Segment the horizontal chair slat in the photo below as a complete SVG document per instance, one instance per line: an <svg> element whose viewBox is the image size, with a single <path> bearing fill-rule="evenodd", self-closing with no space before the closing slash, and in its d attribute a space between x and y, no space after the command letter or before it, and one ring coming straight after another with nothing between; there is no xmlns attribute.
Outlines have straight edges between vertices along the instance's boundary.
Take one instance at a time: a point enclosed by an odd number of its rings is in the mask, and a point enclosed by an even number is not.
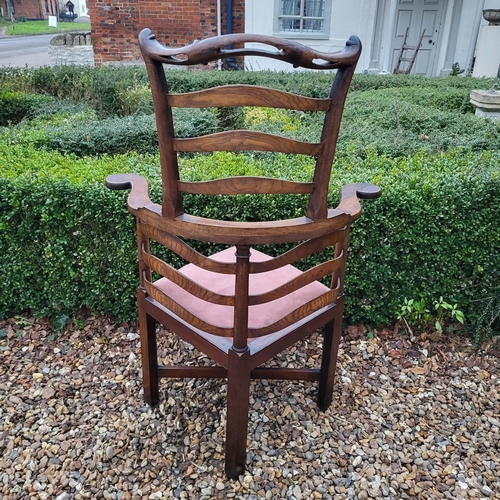
<svg viewBox="0 0 500 500"><path fill-rule="evenodd" d="M297 242L320 237L343 228L351 222L350 214L331 208L326 219L315 222L306 217L285 220L253 223L224 221L205 218L184 214L174 219L165 218L157 213L146 208L139 208L138 217L148 223L183 238L197 239L203 241L233 245L242 244L252 245L261 244Z"/></svg>
<svg viewBox="0 0 500 500"><path fill-rule="evenodd" d="M310 143L298 141L271 134L260 132L244 130L235 130L233 131L226 131L195 138L181 139L174 139L174 150L178 152L202 152L225 151L255 151L278 152L294 154L316 155L321 153L322 147L322 143Z"/></svg>
<svg viewBox="0 0 500 500"><path fill-rule="evenodd" d="M228 86L218 87L182 94L169 94L167 98L169 105L173 107L190 108L222 107L233 106L250 106L276 108L290 109L304 111L327 111L330 107L331 99L318 99L300 96L290 93L258 86L246 85L226 85Z"/></svg>
<svg viewBox="0 0 500 500"><path fill-rule="evenodd" d="M235 177L199 182L191 182L179 181L178 186L180 191L191 194L222 195L249 194L307 194L311 193L314 186L314 183L308 183L296 182L280 179L252 176L235 176Z"/></svg>
<svg viewBox="0 0 500 500"><path fill-rule="evenodd" d="M260 295L249 295L249 305L254 305L263 304L283 297L299 289L332 273L340 268L343 260L341 256L337 258L320 264L304 272L295 278L275 289Z"/></svg>
<svg viewBox="0 0 500 500"><path fill-rule="evenodd" d="M216 304L230 306L234 306L234 296L222 295L209 290L188 278L163 261L152 255L147 253L142 253L142 257L147 265L153 270L160 274L196 297L211 303Z"/></svg>
<svg viewBox="0 0 500 500"><path fill-rule="evenodd" d="M294 310L281 319L265 327L256 329L250 328L248 331L248 338L256 338L282 330L292 325L297 323L306 317L327 306L332 306L339 296L339 292L338 288L334 288Z"/></svg>
<svg viewBox="0 0 500 500"><path fill-rule="evenodd" d="M296 246L290 250L272 259L260 262L250 262L250 273L260 273L270 271L291 264L338 242L345 233L345 229L341 229L336 231L332 231L328 236L309 240L302 243Z"/></svg>
<svg viewBox="0 0 500 500"><path fill-rule="evenodd" d="M185 260L209 271L225 274L234 274L236 267L235 263L220 262L205 256L196 251L178 237L165 231L159 229L142 221L140 225L140 229L144 235L156 241L176 253Z"/></svg>
<svg viewBox="0 0 500 500"><path fill-rule="evenodd" d="M172 366L158 365L158 375L162 378L227 378L227 371L224 367L218 366L198 366L182 365ZM297 380L318 381L320 377L320 370L312 368L273 368L256 368L252 370L250 375L253 380L258 379L279 380L283 379L290 380Z"/></svg>
<svg viewBox="0 0 500 500"><path fill-rule="evenodd" d="M198 329L217 336L224 337L233 337L233 328L226 328L213 325L201 319L194 315L177 302L170 298L170 297L148 280L144 279L143 284L147 292L151 297L184 321Z"/></svg>

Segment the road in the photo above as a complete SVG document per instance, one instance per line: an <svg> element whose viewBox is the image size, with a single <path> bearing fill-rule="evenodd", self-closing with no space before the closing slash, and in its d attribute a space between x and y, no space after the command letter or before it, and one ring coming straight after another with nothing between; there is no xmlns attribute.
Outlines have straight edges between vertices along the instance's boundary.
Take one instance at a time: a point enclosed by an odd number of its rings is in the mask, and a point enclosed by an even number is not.
<svg viewBox="0 0 500 500"><path fill-rule="evenodd" d="M52 34L46 35L20 36L4 36L0 37L0 66L27 67L37 67L50 65L48 50L50 40L56 35Z"/></svg>

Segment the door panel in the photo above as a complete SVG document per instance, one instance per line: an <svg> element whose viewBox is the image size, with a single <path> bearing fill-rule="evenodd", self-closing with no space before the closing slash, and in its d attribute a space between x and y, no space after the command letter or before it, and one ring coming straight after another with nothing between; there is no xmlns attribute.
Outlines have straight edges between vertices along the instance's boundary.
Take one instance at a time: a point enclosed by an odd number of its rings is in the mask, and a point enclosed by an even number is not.
<svg viewBox="0 0 500 500"><path fill-rule="evenodd" d="M397 17L395 25L395 33L393 43L392 55L391 62L391 68L394 69L397 63L397 59L399 55L401 46L402 46L407 27L413 24L412 22L413 10L411 6L408 8L401 8L397 13ZM405 0L400 0L401 4L405 3L409 3L413 4L415 0L409 0L405 2Z"/></svg>
<svg viewBox="0 0 500 500"><path fill-rule="evenodd" d="M413 73L418 74L431 74L432 70L433 57L435 56L436 50L436 43L439 32L438 13L436 9L430 10L424 10L420 19L420 24L417 33L417 39L425 28L425 33L422 41L422 45L417 55Z"/></svg>
<svg viewBox="0 0 500 500"><path fill-rule="evenodd" d="M445 0L398 0L398 7L392 46L392 69L396 66L399 54L407 27L410 27L407 42L407 44L414 46L418 43L421 33L425 29L424 37L412 70L412 74L424 74L429 76L433 74L434 65L438 49L438 42L440 33L440 29L444 11ZM406 51L404 57L411 57L414 53L411 51ZM402 68L404 68L406 63L402 63Z"/></svg>

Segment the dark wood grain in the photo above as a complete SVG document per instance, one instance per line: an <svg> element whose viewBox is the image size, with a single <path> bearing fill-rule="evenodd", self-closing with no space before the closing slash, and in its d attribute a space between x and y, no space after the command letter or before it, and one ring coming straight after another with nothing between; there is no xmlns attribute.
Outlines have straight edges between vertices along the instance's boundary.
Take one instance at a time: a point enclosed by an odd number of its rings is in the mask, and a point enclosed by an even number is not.
<svg viewBox="0 0 500 500"><path fill-rule="evenodd" d="M327 410L332 402L333 396L333 390L338 352L342 331L342 313L344 302L344 297L341 297L341 300L336 311L335 319L325 325L322 349L323 354L322 358L318 391L317 400L318 407L322 410Z"/></svg>
<svg viewBox="0 0 500 500"><path fill-rule="evenodd" d="M286 328L293 324L298 322L317 311L331 304L335 303L339 295L339 289L332 289L324 294L310 301L296 309L278 321L265 327L257 329L248 328L248 336L252 338L256 338L273 333Z"/></svg>
<svg viewBox="0 0 500 500"><path fill-rule="evenodd" d="M238 130L234 131L226 131L195 138L181 139L173 139L174 151L183 152L243 151L283 152L281 153L312 155L317 155L321 153L322 148L322 144L318 143L308 143L282 137L276 135L253 131L243 130Z"/></svg>
<svg viewBox="0 0 500 500"><path fill-rule="evenodd" d="M172 233L184 238L223 244L240 244L247 243L251 245L266 244L274 244L294 242L320 237L342 228L349 224L351 219L350 215L344 212L331 211L332 217L316 222L306 217L277 221L252 223L224 221L192 216L185 214L173 220L146 209L139 209L138 216L149 224L154 225L163 231Z"/></svg>
<svg viewBox="0 0 500 500"><path fill-rule="evenodd" d="M226 474L234 479L245 470L250 381L258 378L318 381L318 407L326 410L332 399L344 304L343 285L351 224L361 215L360 199L371 199L380 196L380 189L370 184L354 183L341 188L339 205L334 209L327 206L328 187L345 100L361 48L360 40L351 36L343 50L333 53L324 53L288 39L248 34L225 35L195 42L185 47L168 48L160 45L150 30L146 29L139 34L139 42L150 80L157 125L162 179L162 203L157 205L149 199L147 180L135 174L112 175L105 181L110 189L131 189L127 206L137 220L140 284L138 292L144 395L146 401L153 406L159 402L159 378L227 378ZM315 99L257 86L231 85L183 94L170 94L163 64L196 65L236 56L262 56L303 68L336 69L328 99ZM232 130L186 139L176 138L172 107L197 108L220 108L228 106L249 106L290 109L324 114L323 127L319 143L310 143L247 130ZM257 151L312 155L316 159L311 182L297 182L287 179L240 176L195 182L180 180L178 152ZM256 222L238 222L200 217L185 212L183 195L191 196L250 195L307 195L306 216L286 220L268 221L265 214ZM157 364L156 323L164 324L166 334L175 334L215 361L218 366L165 366ZM260 365L325 325L321 368L265 368ZM149 242L153 240L189 263L177 270L151 251L157 247ZM273 258L256 251L252 246L294 243L293 248ZM210 256L191 247L184 239L200 241L207 250L212 243L232 246ZM299 272L297 264L304 265L307 257L321 251L332 252L314 267ZM329 275L332 279L330 288L321 284ZM196 155L187 155L186 161L196 161ZM153 283L154 272L163 277Z"/></svg>
<svg viewBox="0 0 500 500"><path fill-rule="evenodd" d="M233 106L251 106L273 108L278 108L317 112L318 111L327 111L330 107L331 99L318 99L301 96L294 94L264 87L248 85L226 85L223 87L218 87L182 94L168 94L167 99L170 107L193 108L220 107Z"/></svg>
<svg viewBox="0 0 500 500"><path fill-rule="evenodd" d="M277 257L261 262L253 262L250 266L250 272L255 274L270 271L296 262L312 254L320 251L334 244L342 238L348 231L346 227L345 227L340 230L330 232L326 235L313 239L308 240L298 245Z"/></svg>
<svg viewBox="0 0 500 500"><path fill-rule="evenodd" d="M160 259L148 253L143 252L142 257L145 264L150 267L150 268L184 289L194 296L211 303L220 305L233 306L235 301L234 295L223 295L212 291L196 283L177 271L177 270Z"/></svg>
<svg viewBox="0 0 500 500"><path fill-rule="evenodd" d="M196 316L166 294L152 283L146 280L144 280L143 286L149 295L174 314L197 329L202 330L216 336L233 337L234 333L234 329L231 327L224 327L211 324Z"/></svg>
<svg viewBox="0 0 500 500"><path fill-rule="evenodd" d="M337 258L318 265L304 272L297 277L278 287L266 293L258 295L249 295L249 305L255 305L262 304L276 300L289 294L315 281L317 281L330 274L338 270L344 263L342 258Z"/></svg>
<svg viewBox="0 0 500 500"><path fill-rule="evenodd" d="M327 53L315 50L292 40L263 35L243 34L224 35L205 39L184 47L174 48L167 48L158 43L150 29L144 28L139 35L139 42L143 55L149 59L158 62L184 66L203 64L230 57L249 56L260 56L280 60L291 64L296 67L327 70L347 68L355 66L361 52L361 43L358 37L352 35L348 40L344 49L334 53ZM261 45L267 45L273 49L255 48L241 48L227 49L228 46L245 44L246 43L257 43Z"/></svg>
<svg viewBox="0 0 500 500"><path fill-rule="evenodd" d="M172 234L145 223L141 220L141 230L144 234L158 242L167 248L173 251L185 260L198 266L213 272L224 274L235 274L236 263L222 262L218 261L205 256L195 250L178 237Z"/></svg>
<svg viewBox="0 0 500 500"><path fill-rule="evenodd" d="M250 176L235 176L235 177L212 180L208 181L190 182L178 181L179 190L186 193L194 194L217 195L256 194L310 194L313 188L313 183L296 182L280 179Z"/></svg>
<svg viewBox="0 0 500 500"><path fill-rule="evenodd" d="M158 365L158 374L160 378L227 378L227 369L220 366L202 366L180 365L172 366ZM295 380L316 381L320 381L320 369L298 368L279 368L273 367L271 368L255 368L250 373L251 379L256 380L266 379L269 380Z"/></svg>

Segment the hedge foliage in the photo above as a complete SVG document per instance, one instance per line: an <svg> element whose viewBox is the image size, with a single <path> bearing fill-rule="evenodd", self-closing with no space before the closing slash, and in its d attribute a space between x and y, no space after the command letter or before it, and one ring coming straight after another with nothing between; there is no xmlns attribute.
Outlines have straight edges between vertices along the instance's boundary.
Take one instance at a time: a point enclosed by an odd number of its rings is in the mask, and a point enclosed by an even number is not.
<svg viewBox="0 0 500 500"><path fill-rule="evenodd" d="M54 100L51 97L43 95L29 94L18 92L4 90L0 90L0 127L18 123L31 114L33 115L37 108Z"/></svg>
<svg viewBox="0 0 500 500"><path fill-rule="evenodd" d="M138 110L147 114L152 108L146 71L142 66L100 67L60 66L52 68L18 68L6 67L0 68L0 88L11 91L20 91L28 93L43 94L90 104L101 116L134 114ZM200 71L168 70L168 81L171 92L189 92L220 85L235 84L257 84L318 98L328 96L331 84L331 75L324 73L292 72L254 71ZM467 77L447 77L429 78L417 75L377 75L355 74L350 92L386 89L407 89L423 88L432 89L438 93L447 89L457 89L462 91L464 98L474 89L489 89L493 84L495 79L482 79Z"/></svg>
<svg viewBox="0 0 500 500"><path fill-rule="evenodd" d="M350 93L347 100L338 146L339 153L354 153L365 158L369 151L396 157L416 154L421 150L434 154L456 148L470 149L476 151L500 149L500 129L495 122L477 119L469 102L469 88L457 86L456 81L470 83L470 78L440 78L419 81L420 86L371 89ZM56 101L39 108L38 115L31 112L21 124L9 133L12 141L32 142L39 147L80 155L121 154L130 151L153 154L158 150L155 120L151 112L150 93L147 88L135 85L128 90L129 101L122 100L121 109L136 110L134 115L99 118L98 112L80 104L80 108L73 109L67 101ZM187 137L239 127L261 130L301 140L319 141L322 123L320 115L276 109L222 108L206 110L174 109L178 137ZM185 77L187 72L178 71L173 74L183 76L192 85L194 79ZM384 76L388 81L399 82L398 77ZM475 83L485 84L485 80L474 79ZM183 86L174 79L174 83L182 90ZM440 83L450 81L450 87ZM206 72L210 75L219 72ZM375 78L382 82L382 77Z"/></svg>
<svg viewBox="0 0 500 500"><path fill-rule="evenodd" d="M499 153L456 152L431 156L422 153L399 159L373 154L368 160L352 155L339 158L332 177L330 206L336 206L339 187L348 182L367 181L379 184L385 195L378 200L364 203L364 213L353 229L346 285L347 300L346 313L353 319L377 324L394 321L404 297L423 297L429 303L440 296L461 306L470 319L481 314L481 304L498 285L497 280L500 270L500 194ZM160 182L156 156L131 154L121 156L84 159L36 150L32 145L0 146L0 160L4 169L0 187L0 271L4 285L0 294L0 315L5 316L28 308L38 315L53 315L61 312L70 313L84 305L98 312L112 313L120 318L130 318L136 315L135 288L137 283L135 225L125 206L126 193L108 191L102 182L109 173L131 171L145 175L150 179L153 199L159 199ZM304 157L292 161L283 154L271 160L268 154L251 156L219 153L194 159L184 158L181 163L182 176L192 179L223 174L268 174L304 180L312 171L312 161ZM214 197L207 199L192 196L186 198L186 210L199 215L237 220L253 220L265 213L270 219L299 215L303 209L300 198L291 202L291 197Z"/></svg>
<svg viewBox="0 0 500 500"><path fill-rule="evenodd" d="M500 275L500 123L475 118L467 98L471 88L489 88L493 82L482 79L355 75L346 106L330 190L330 206L335 206L341 185L359 181L376 183L384 190L382 199L364 202L364 214L353 228L346 284L346 312L351 320L377 324L394 322L405 298L424 299L429 305L441 296L448 302L457 303L481 334L492 335L498 330L500 291L496 278ZM0 116L9 116L0 132L0 270L3 286L0 290L0 318L29 309L38 316L70 314L82 306L126 320L136 315L135 288L138 282L134 220L126 210L126 193L108 191L102 183L108 174L134 171L150 179L152 198L159 201L160 191L156 132L145 72L142 68L59 68L22 69L0 68ZM313 114L270 109L235 108L232 112L178 110L179 138L221 130L236 125L304 140L318 140L321 124ZM183 177L194 180L229 175L267 175L305 181L312 175L313 161L305 157L290 158L285 155L217 153L213 155L184 155L180 165ZM169 79L173 91L191 91L223 83L258 83L319 98L328 93L331 76L306 73L172 71ZM257 220L264 214L271 220L303 214L304 198L291 196L185 197L186 210L197 215L235 220ZM171 255L165 257L178 265Z"/></svg>

